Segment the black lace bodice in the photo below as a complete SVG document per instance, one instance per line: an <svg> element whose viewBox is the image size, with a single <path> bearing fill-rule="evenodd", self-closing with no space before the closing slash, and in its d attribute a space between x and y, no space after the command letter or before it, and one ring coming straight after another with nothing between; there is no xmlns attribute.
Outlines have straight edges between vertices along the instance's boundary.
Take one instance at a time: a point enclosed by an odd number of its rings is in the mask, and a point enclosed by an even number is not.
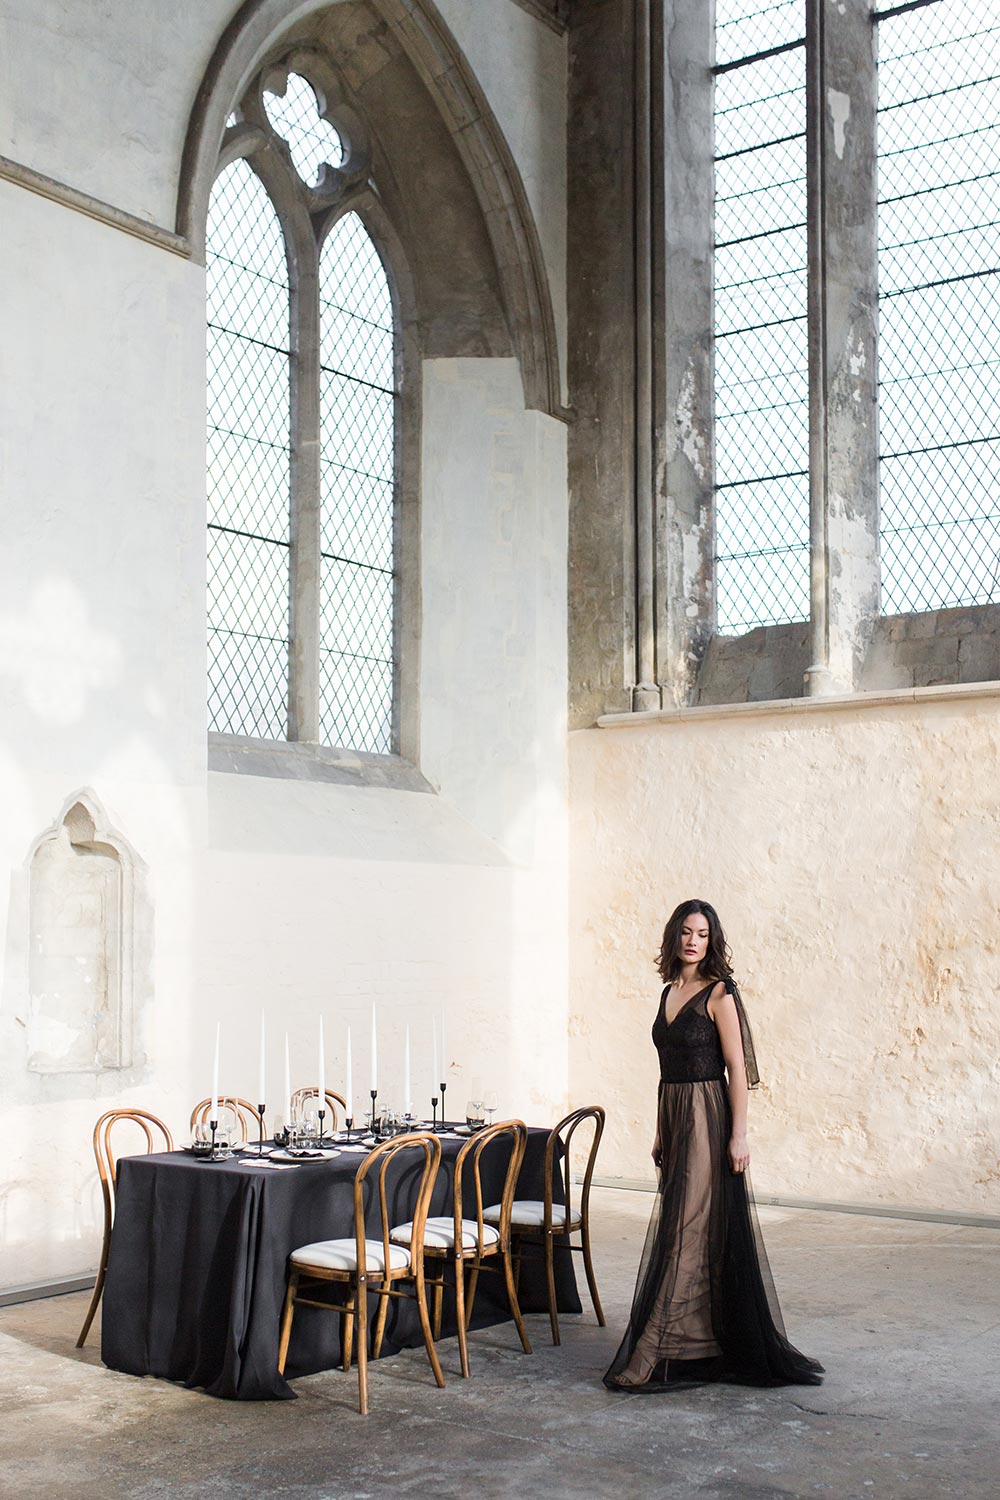
<svg viewBox="0 0 1000 1500"><path fill-rule="evenodd" d="M725 1075L724 1058L717 1028L707 1011L707 1002L714 987L714 981L688 1000L669 1025L665 1016L665 1003L670 987L664 989L652 1031L652 1038L659 1056L662 1083L681 1083L723 1079Z"/></svg>

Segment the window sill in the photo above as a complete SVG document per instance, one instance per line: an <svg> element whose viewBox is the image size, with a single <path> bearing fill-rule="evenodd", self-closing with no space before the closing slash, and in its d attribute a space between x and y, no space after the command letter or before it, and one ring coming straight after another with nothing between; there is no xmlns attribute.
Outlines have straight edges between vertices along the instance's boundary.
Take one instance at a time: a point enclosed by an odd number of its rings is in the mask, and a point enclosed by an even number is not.
<svg viewBox="0 0 1000 1500"><path fill-rule="evenodd" d="M596 726L602 729L619 729L659 723L670 724L737 718L800 715L864 709L1000 698L1000 680L993 681L834 695L706 705L603 715L596 720Z"/></svg>
<svg viewBox="0 0 1000 1500"><path fill-rule="evenodd" d="M208 737L208 767L210 771L269 778L430 793L434 790L414 765L398 756L372 754L302 742L272 742L234 735L210 733Z"/></svg>

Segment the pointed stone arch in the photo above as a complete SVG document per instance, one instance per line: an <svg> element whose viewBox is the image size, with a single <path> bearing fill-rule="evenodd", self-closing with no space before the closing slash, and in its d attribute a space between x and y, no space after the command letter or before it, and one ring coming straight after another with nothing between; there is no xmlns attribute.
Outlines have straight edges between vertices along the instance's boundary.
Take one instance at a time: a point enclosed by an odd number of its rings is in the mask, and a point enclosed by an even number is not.
<svg viewBox="0 0 1000 1500"><path fill-rule="evenodd" d="M467 177L492 254L506 326L521 370L526 406L565 419L562 401L555 323L541 245L524 187L512 155L484 93L456 41L431 0L367 0L370 8L405 54L448 133ZM347 2L343 0L246 0L222 35L198 91L190 117L181 166L176 228L190 243L196 259L203 259L206 213L228 114L257 71L284 47L304 40L307 22Z"/></svg>

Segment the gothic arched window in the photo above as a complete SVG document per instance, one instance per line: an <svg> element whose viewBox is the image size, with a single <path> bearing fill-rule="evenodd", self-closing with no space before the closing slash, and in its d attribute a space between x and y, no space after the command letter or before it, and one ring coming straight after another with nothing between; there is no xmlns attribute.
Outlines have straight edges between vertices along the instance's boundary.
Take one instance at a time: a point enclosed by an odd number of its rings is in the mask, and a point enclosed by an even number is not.
<svg viewBox="0 0 1000 1500"><path fill-rule="evenodd" d="M296 740L383 754L396 750L395 596L396 432L397 371L392 294L384 263L363 219L369 171L364 131L350 111L336 107L336 84L312 56L299 72L294 57L256 79L227 124L207 223L208 391L208 550L209 724L213 731L266 740Z"/></svg>

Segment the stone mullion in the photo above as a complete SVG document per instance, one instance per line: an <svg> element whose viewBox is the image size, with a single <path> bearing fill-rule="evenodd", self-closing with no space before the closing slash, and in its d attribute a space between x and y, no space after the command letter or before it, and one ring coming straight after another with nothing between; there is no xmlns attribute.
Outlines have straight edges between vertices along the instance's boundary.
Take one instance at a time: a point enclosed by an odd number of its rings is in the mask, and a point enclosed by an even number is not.
<svg viewBox="0 0 1000 1500"><path fill-rule="evenodd" d="M291 394L290 439L291 451L289 739L317 743L320 737L320 612L321 552L320 323L318 246L305 214L303 223L294 225L294 270L291 280Z"/></svg>
<svg viewBox="0 0 1000 1500"><path fill-rule="evenodd" d="M874 29L867 0L807 0L807 113L809 253L811 664L806 674L807 694L857 691L879 606L878 520L877 387L876 66Z"/></svg>
<svg viewBox="0 0 1000 1500"><path fill-rule="evenodd" d="M658 153L662 166L662 198L656 220L658 273L656 285L658 385L656 448L658 502L657 529L657 663L664 704L679 707L693 701L700 665L715 625L714 553L713 326L714 92L707 84L714 62L714 6L702 0L658 0Z"/></svg>

